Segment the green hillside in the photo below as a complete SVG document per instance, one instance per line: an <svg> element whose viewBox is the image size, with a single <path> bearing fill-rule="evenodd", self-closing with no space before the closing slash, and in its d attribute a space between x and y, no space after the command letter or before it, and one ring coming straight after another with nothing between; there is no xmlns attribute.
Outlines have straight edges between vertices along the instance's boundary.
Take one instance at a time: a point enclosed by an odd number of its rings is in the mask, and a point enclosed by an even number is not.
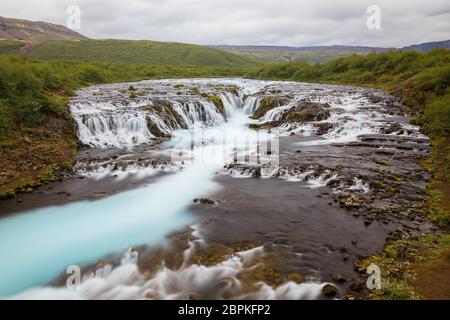
<svg viewBox="0 0 450 320"><path fill-rule="evenodd" d="M237 50L223 49L228 52L236 54L242 56L251 58L257 60L267 62L287 62L302 61L310 63L324 63L335 59L340 57L344 57L353 54L353 52L331 51L309 51L267 50L268 51L260 50Z"/></svg>
<svg viewBox="0 0 450 320"><path fill-rule="evenodd" d="M101 62L119 62L139 64L166 65L201 66L210 66L251 67L259 64L259 62L247 57L237 55L227 52L202 46L177 43L146 41L110 40L85 40L81 41L56 41L46 42L34 50L31 54L31 58L42 60L90 61Z"/></svg>
<svg viewBox="0 0 450 320"><path fill-rule="evenodd" d="M20 47L21 47L25 44L23 43L18 41L8 40L0 40L0 54L7 53L17 53Z"/></svg>

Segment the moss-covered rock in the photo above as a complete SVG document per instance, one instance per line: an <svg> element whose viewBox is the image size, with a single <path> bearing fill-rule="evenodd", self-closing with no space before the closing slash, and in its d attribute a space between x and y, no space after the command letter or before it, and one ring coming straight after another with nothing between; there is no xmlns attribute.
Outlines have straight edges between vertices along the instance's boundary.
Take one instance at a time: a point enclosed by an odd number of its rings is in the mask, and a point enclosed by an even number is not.
<svg viewBox="0 0 450 320"><path fill-rule="evenodd" d="M263 128L263 125L259 124L251 124L248 126L249 128L250 129L258 130Z"/></svg>
<svg viewBox="0 0 450 320"><path fill-rule="evenodd" d="M288 101L286 98L274 96L269 96L271 97L264 97L264 98L260 100L258 109L253 114L252 118L256 119L260 119L261 118L270 110L283 105L287 103Z"/></svg>
<svg viewBox="0 0 450 320"><path fill-rule="evenodd" d="M183 127L183 121L181 117L173 108L171 104L165 101L161 100L157 104L145 106L144 109L145 110L155 114L166 123L169 127L176 128ZM167 134L161 131L153 121L149 118L147 118L147 125L148 129L154 136L159 137L167 137Z"/></svg>
<svg viewBox="0 0 450 320"><path fill-rule="evenodd" d="M281 121L286 122L292 122L301 123L325 120L330 117L330 105L326 103L319 103L308 101L303 101L298 105L284 112L281 117Z"/></svg>
<svg viewBox="0 0 450 320"><path fill-rule="evenodd" d="M0 193L0 200L8 199L13 198L17 195L16 194L15 191L11 190L7 190L9 191L1 192Z"/></svg>
<svg viewBox="0 0 450 320"><path fill-rule="evenodd" d="M215 95L211 95L207 97L208 101L212 102L216 107L218 111L222 114L224 114L224 105L222 99L221 100L220 96Z"/></svg>

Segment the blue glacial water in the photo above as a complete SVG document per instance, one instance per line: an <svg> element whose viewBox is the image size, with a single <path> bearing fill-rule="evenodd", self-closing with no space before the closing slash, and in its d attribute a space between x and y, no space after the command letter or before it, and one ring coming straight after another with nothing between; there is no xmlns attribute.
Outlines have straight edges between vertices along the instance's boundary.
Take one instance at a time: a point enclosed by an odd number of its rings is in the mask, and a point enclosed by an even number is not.
<svg viewBox="0 0 450 320"><path fill-rule="evenodd" d="M65 271L70 264L86 264L112 253L125 251L132 246L142 244L159 244L171 232L192 223L195 219L187 209L193 198L206 194L214 190L216 186L211 180L212 172L199 165L193 165L176 174L166 177L155 183L142 188L126 192L93 202L79 202L57 207L49 207L27 212L0 220L0 254L2 262L0 266L0 297L4 298L18 293L29 288L46 284Z"/></svg>

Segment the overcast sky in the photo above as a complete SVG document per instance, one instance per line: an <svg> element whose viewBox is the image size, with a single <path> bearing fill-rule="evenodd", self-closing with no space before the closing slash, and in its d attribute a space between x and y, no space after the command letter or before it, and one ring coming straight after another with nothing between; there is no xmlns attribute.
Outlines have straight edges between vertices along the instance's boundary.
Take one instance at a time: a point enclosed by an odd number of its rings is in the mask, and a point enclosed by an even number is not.
<svg viewBox="0 0 450 320"><path fill-rule="evenodd" d="M92 38L145 39L203 44L258 44L299 46L340 44L397 47L417 43L450 39L450 0L327 0L203 0L0 0L0 16L11 17L51 22L65 25L68 16L66 12L68 5L78 5L81 9L81 33ZM381 30L369 30L366 25L367 15L366 10L369 5L377 5L381 10Z"/></svg>

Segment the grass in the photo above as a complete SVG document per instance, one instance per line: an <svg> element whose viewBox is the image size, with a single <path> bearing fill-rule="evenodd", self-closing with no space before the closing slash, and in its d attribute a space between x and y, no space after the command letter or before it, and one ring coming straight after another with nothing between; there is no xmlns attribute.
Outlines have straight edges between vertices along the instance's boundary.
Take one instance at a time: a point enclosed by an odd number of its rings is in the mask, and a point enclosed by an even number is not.
<svg viewBox="0 0 450 320"><path fill-rule="evenodd" d="M0 56L0 141L7 136L9 132L37 126L44 122L48 115L63 116L66 112L64 106L76 89L89 85L98 84L160 78L209 77L230 77L241 76L249 70L247 69L232 67L209 66L207 67L144 65L116 63L72 62L48 61L37 61L17 56Z"/></svg>
<svg viewBox="0 0 450 320"><path fill-rule="evenodd" d="M430 210L430 215L431 220L440 226L445 227L450 225L450 210L443 204L444 198L444 193L437 189L432 189L428 191L428 206Z"/></svg>
<svg viewBox="0 0 450 320"><path fill-rule="evenodd" d="M20 50L19 49L25 44L19 41L5 40L0 40L0 54L11 53L16 53Z"/></svg>
<svg viewBox="0 0 450 320"><path fill-rule="evenodd" d="M197 45L165 42L147 41L111 40L84 40L80 41L53 41L44 43L34 50L30 55L31 58L41 60L87 61L94 62L106 62L140 64L186 66L211 66L234 67L251 67L261 65L261 63L251 58L230 53L225 51Z"/></svg>
<svg viewBox="0 0 450 320"><path fill-rule="evenodd" d="M372 264L379 266L381 271L381 290L375 290L370 294L369 298L373 299L392 300L415 300L425 298L417 291L414 286L418 280L419 275L417 271L425 270L442 261L443 253L447 250L450 245L450 235L442 235L430 234L421 237L415 240L398 240L391 243L386 246L381 254L377 256L372 256L367 258L360 263L361 267L366 268Z"/></svg>

